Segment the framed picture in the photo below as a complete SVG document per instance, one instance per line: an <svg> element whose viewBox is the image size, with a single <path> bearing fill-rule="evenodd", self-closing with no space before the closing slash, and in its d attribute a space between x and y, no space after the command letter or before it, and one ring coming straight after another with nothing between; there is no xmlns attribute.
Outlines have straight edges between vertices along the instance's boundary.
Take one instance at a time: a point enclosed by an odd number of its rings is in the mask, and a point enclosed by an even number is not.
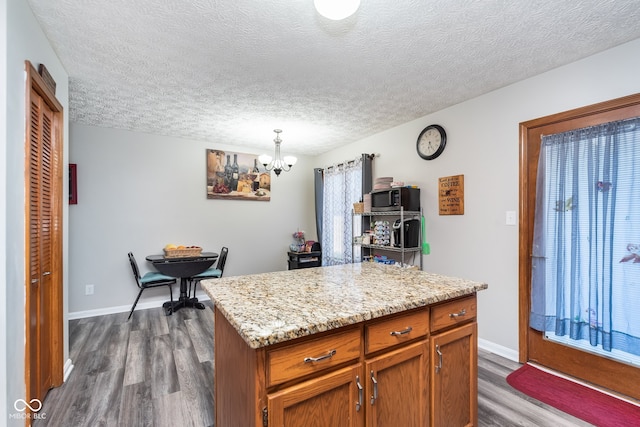
<svg viewBox="0 0 640 427"><path fill-rule="evenodd" d="M228 199L243 200L270 201L270 187L271 175L258 160L258 155L212 149L206 149L207 175L207 199Z"/></svg>
<svg viewBox="0 0 640 427"><path fill-rule="evenodd" d="M77 188L77 164L69 164L69 204L77 204L78 199Z"/></svg>

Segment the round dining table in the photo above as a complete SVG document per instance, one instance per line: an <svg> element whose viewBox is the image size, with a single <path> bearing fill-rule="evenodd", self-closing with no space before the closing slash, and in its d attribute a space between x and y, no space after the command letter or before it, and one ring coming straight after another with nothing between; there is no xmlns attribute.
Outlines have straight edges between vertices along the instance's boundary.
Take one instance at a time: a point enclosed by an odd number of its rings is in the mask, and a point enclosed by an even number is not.
<svg viewBox="0 0 640 427"><path fill-rule="evenodd" d="M156 254L147 256L146 260L151 263L162 274L180 279L180 295L177 302L168 301L163 304L164 309L173 312L185 307L201 309L205 308L204 304L200 303L196 297L190 298L188 291L188 282L189 278L203 272L213 265L217 259L219 254L214 252L202 252L199 256L177 257L168 257Z"/></svg>

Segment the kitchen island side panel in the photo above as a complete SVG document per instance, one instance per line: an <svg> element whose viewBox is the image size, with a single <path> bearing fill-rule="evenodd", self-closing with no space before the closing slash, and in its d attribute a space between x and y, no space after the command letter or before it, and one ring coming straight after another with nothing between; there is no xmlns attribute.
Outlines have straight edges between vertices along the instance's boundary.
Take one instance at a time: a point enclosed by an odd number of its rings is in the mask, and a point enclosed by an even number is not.
<svg viewBox="0 0 640 427"><path fill-rule="evenodd" d="M264 373L264 349L251 349L224 316L214 306L214 351L215 355L214 364L214 383L215 393L214 402L216 426L262 426L262 420L258 410L247 410L247 408L260 408L266 406L266 402L260 402L261 396L266 395L264 376L258 373Z"/></svg>

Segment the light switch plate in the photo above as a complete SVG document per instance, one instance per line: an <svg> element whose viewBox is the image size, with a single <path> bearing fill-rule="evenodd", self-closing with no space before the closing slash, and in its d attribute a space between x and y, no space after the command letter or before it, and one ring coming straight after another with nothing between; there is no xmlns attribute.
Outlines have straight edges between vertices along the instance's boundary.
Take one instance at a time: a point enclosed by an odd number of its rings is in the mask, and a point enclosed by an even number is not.
<svg viewBox="0 0 640 427"><path fill-rule="evenodd" d="M506 211L506 225L516 225L516 219L517 221L516 215L516 211Z"/></svg>

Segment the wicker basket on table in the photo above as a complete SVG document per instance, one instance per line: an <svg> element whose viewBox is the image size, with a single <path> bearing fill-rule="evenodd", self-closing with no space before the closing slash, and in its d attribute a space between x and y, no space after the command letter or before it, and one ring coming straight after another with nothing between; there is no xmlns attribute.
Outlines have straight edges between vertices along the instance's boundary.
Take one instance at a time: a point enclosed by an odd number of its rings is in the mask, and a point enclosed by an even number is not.
<svg viewBox="0 0 640 427"><path fill-rule="evenodd" d="M362 202L358 203L353 203L353 207L355 215L356 214L360 214L364 213L364 203Z"/></svg>
<svg viewBox="0 0 640 427"><path fill-rule="evenodd" d="M170 258L191 257L196 257L201 255L202 249L201 247L188 247L183 249L175 248L177 249L164 249L165 258Z"/></svg>

